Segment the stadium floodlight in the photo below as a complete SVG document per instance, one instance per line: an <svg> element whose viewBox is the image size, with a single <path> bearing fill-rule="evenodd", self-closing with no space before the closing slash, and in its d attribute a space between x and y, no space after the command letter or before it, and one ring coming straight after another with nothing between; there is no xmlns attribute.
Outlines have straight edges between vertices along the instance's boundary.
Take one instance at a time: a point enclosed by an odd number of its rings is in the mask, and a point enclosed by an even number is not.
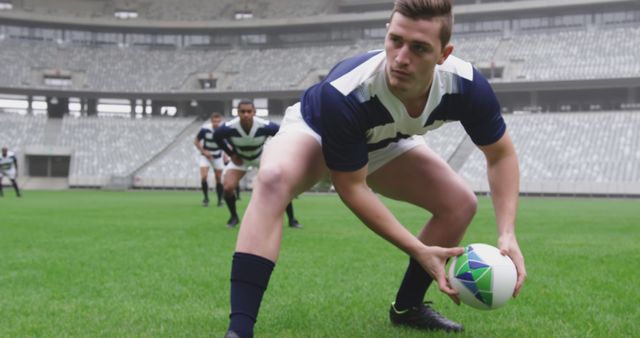
<svg viewBox="0 0 640 338"><path fill-rule="evenodd" d="M13 8L13 4L11 2L5 1L0 1L0 10L12 10Z"/></svg>
<svg viewBox="0 0 640 338"><path fill-rule="evenodd" d="M122 20L130 19L134 19L138 18L138 12L134 10L116 10L114 13L114 17L118 19L124 19Z"/></svg>

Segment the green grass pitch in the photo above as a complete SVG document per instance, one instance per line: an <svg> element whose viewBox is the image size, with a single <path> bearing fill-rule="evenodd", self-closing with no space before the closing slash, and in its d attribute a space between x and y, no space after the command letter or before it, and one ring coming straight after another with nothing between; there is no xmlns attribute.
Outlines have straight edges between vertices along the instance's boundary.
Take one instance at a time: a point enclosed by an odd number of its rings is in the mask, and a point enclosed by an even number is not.
<svg viewBox="0 0 640 338"><path fill-rule="evenodd" d="M226 228L227 208L202 208L200 192L124 192L74 191L50 192L26 191L22 199L15 198L11 189L5 189L5 196L0 199L0 337L223 337L228 320L229 271L237 230ZM458 337L631 337L640 334L640 245L640 201L631 200L522 198L519 210L518 237L526 258L529 277L519 297L496 311L482 311L454 304L434 287L426 295L441 313L464 324L467 330ZM259 337L434 337L446 335L395 328L389 323L387 312L407 263L407 256L371 232L352 215L335 195L304 195L293 202L303 229L284 229L283 249L262 305L255 336ZM495 245L495 229L490 199L480 197L479 210L462 244L483 242ZM428 217L427 213L407 204L384 200L396 216L415 234ZM238 206L244 211L250 194L244 193Z"/></svg>

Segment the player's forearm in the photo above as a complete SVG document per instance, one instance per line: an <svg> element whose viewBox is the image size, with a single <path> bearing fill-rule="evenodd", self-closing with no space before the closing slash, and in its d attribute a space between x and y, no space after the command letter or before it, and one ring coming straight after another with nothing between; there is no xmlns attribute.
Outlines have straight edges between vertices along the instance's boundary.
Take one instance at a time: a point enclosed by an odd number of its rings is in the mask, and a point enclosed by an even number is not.
<svg viewBox="0 0 640 338"><path fill-rule="evenodd" d="M196 138L194 141L194 145L198 150L201 153L203 153L204 149L200 142L201 141Z"/></svg>
<svg viewBox="0 0 640 338"><path fill-rule="evenodd" d="M494 207L497 225L498 235L509 234L515 233L515 226L519 192L519 171L517 158L515 152L488 165L488 177L492 200Z"/></svg>
<svg viewBox="0 0 640 338"><path fill-rule="evenodd" d="M396 219L386 207L366 185L341 184L334 181L334 185L343 202L350 208L359 219L373 231L411 256L415 256L426 247L422 243L403 226Z"/></svg>
<svg viewBox="0 0 640 338"><path fill-rule="evenodd" d="M223 150L229 157L236 155L236 152L230 147L228 143L223 140L215 140L215 141L219 148Z"/></svg>

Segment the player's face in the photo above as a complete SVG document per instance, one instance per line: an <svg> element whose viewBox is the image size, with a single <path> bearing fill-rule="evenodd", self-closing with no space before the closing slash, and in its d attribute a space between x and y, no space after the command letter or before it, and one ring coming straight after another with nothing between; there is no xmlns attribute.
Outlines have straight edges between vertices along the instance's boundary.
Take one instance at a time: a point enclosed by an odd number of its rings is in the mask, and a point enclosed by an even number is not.
<svg viewBox="0 0 640 338"><path fill-rule="evenodd" d="M435 66L443 63L451 52L452 48L449 44L443 49L439 35L442 23L438 20L426 20L422 19L414 20L396 12L387 26L387 34L385 38L385 49L387 60L385 71L388 85L392 93L400 98L407 98L422 97L427 94L432 82Z"/></svg>
<svg viewBox="0 0 640 338"><path fill-rule="evenodd" d="M249 104L242 104L240 105L239 105L237 113L243 126L251 126L253 121L253 118L255 114L255 109L253 105Z"/></svg>
<svg viewBox="0 0 640 338"><path fill-rule="evenodd" d="M217 117L212 117L211 120L213 128L217 128L221 125L222 121L222 119L223 118L215 116Z"/></svg>

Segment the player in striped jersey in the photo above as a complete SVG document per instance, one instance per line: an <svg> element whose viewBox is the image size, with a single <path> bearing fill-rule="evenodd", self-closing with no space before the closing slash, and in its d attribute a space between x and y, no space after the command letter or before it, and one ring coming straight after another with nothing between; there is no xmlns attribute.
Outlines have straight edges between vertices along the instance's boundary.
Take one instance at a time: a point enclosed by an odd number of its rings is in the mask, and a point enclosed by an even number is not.
<svg viewBox="0 0 640 338"><path fill-rule="evenodd" d="M222 114L215 112L210 116L210 120L203 124L194 140L194 144L200 153L198 157L198 164L200 169L201 181L201 187L204 197L203 202L203 206L208 206L209 202L208 189L209 191L208 180L209 167L213 167L216 183L217 205L222 207L222 199L223 187L221 177L222 171L224 167L223 158L223 151L213 139L214 130L220 126L223 121Z"/></svg>
<svg viewBox="0 0 640 338"><path fill-rule="evenodd" d="M7 147L3 147L1 151L0 162L0 196L4 196L2 186L2 180L4 177L8 177L16 193L16 197L22 197L16 181L18 168L17 159L15 155L12 151L9 151Z"/></svg>
<svg viewBox="0 0 640 338"><path fill-rule="evenodd" d="M238 117L222 125L215 130L214 139L223 150L229 155L231 159L224 169L223 175L224 197L231 216L227 223L227 227L234 227L239 223L239 219L236 208L236 197L235 193L240 181L251 168L259 166L260 160L264 145L268 138L274 136L278 131L280 126L275 123L255 117L256 111L253 101L241 100L237 107ZM301 228L300 223L295 219L291 200L286 207L290 228Z"/></svg>
<svg viewBox="0 0 640 338"><path fill-rule="evenodd" d="M312 186L328 171L337 192L344 203L372 230L410 256L409 264L388 314L393 324L426 330L461 331L463 327L441 315L423 302L427 289L435 280L440 290L459 303L456 292L447 282L444 267L448 258L464 253L459 244L476 211L477 199L473 191L451 167L426 145L422 135L446 122L459 121L485 156L498 233L497 246L514 261L518 274L514 298L519 291L526 276L524 261L515 233L515 223L519 184L518 162L514 146L506 129L495 94L485 78L467 62L452 56L453 46L449 43L453 21L451 0L396 0L387 28L383 51L364 53L338 63L323 80L305 91L300 103L288 108L280 130L265 149L252 196L240 228L231 270L231 313L227 337L252 337L259 307L280 250L281 232L277 230L277 218L290 198ZM423 208L432 215L417 236L408 231L376 196L375 192Z"/></svg>

